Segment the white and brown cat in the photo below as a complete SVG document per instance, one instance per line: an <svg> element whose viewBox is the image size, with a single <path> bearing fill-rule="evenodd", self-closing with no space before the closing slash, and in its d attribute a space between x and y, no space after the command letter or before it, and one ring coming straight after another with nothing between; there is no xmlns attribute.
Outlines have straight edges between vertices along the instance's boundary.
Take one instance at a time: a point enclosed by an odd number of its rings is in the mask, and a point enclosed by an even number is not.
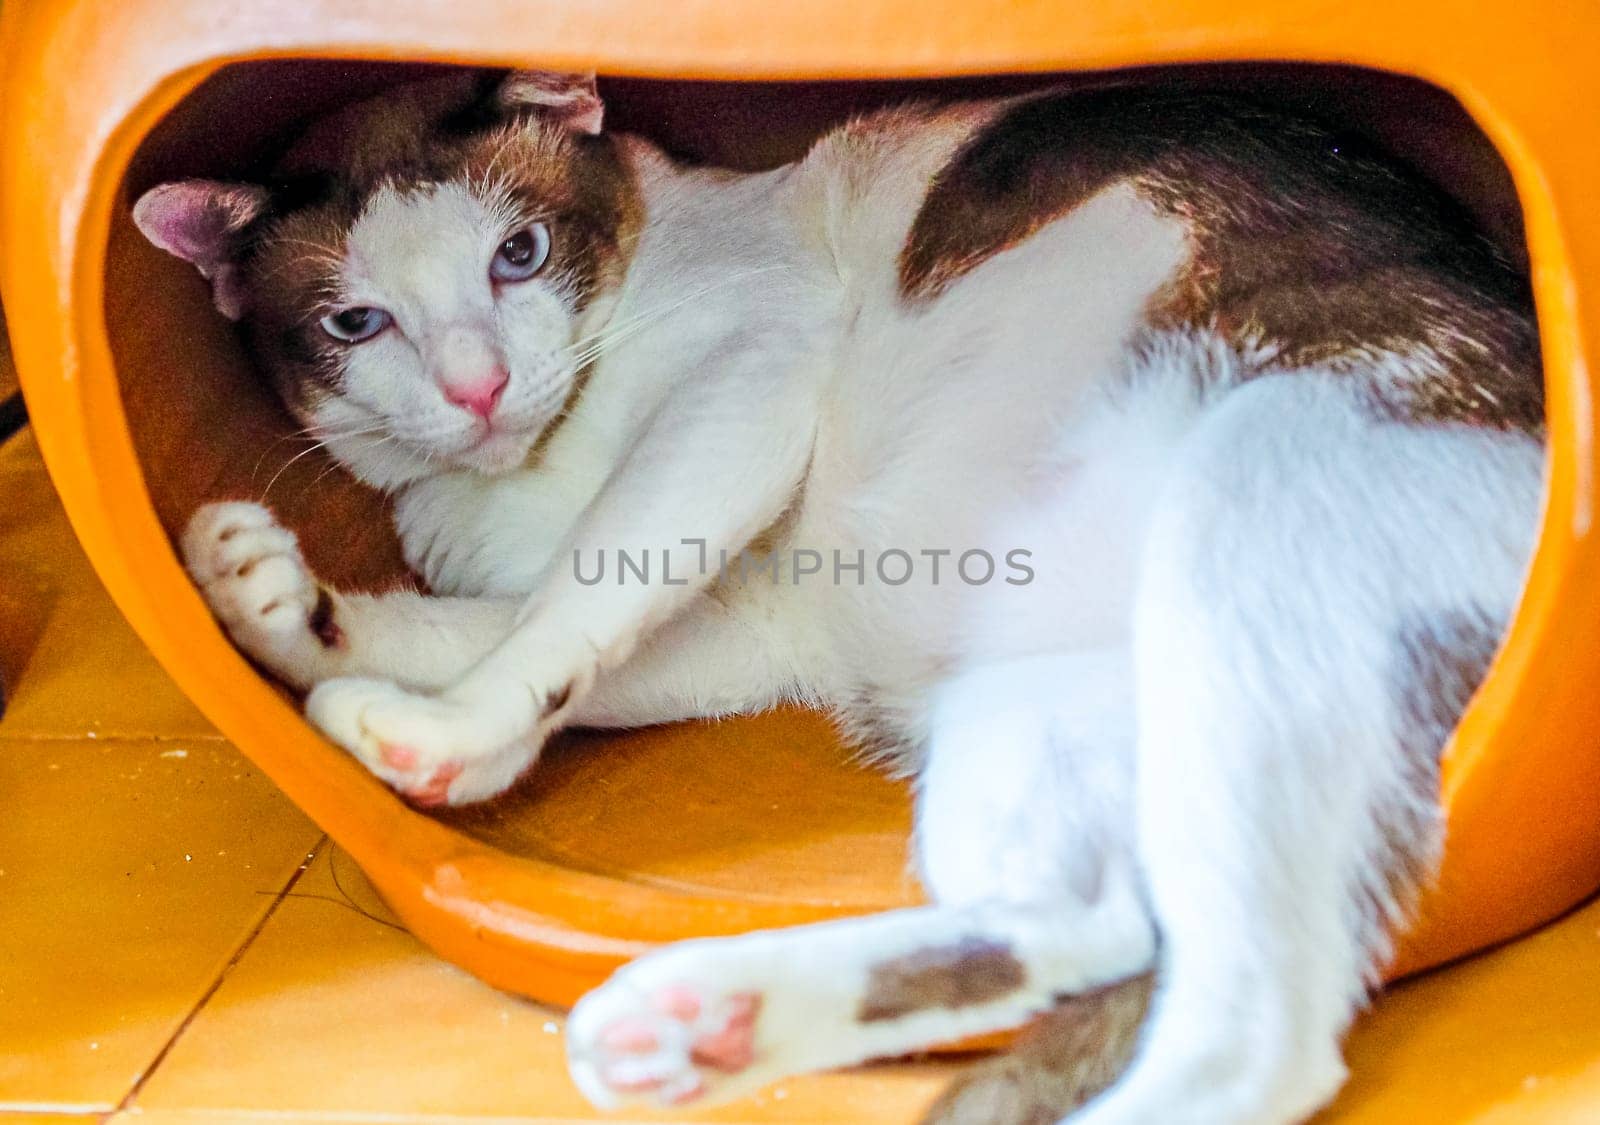
<svg viewBox="0 0 1600 1125"><path fill-rule="evenodd" d="M397 90L316 124L266 183L174 182L150 190L134 210L148 238L199 267L294 411L358 477L391 492L406 554L438 595L351 596L321 587L270 512L242 501L202 509L183 538L187 565L239 645L308 697L311 721L420 804L478 801L509 787L559 726L623 727L808 701L917 779L916 866L934 905L881 916L674 946L629 965L577 1007L568 1026L573 1077L598 1104L731 1097L797 1071L848 1064L1046 1017L1012 1055L977 1068L931 1111L941 1121L1196 1125L1300 1121L1341 1086L1340 1039L1385 957L1388 934L1439 855L1436 757L1490 659L1518 593L1541 502L1542 396L1536 332L1524 283L1437 192L1325 128L1228 96L1120 87L881 113L828 133L799 163L748 176L679 166L642 139L605 134L593 83L556 74L461 74ZM741 578L716 564L748 548L779 563ZM655 557L651 580L595 565Z"/></svg>

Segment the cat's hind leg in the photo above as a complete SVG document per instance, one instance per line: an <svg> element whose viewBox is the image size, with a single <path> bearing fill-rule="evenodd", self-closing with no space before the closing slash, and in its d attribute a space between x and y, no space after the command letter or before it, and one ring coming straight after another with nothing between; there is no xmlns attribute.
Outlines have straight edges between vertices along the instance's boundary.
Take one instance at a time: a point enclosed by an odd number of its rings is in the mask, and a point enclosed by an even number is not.
<svg viewBox="0 0 1600 1125"><path fill-rule="evenodd" d="M1439 841L1436 756L1486 666L1519 589L1538 509L1542 460L1537 442L1523 435L1459 426L1416 426L1377 416L1344 379L1308 373L1263 377L1225 395L1182 446L1147 538L1136 615L1139 852L1162 941L1161 975L1149 1025L1126 1076L1076 1118L1073 1125L1280 1125L1304 1119L1332 1096L1345 1078L1339 1042L1385 955L1388 931L1435 863Z"/></svg>
<svg viewBox="0 0 1600 1125"><path fill-rule="evenodd" d="M1044 904L989 903L950 908L935 906L733 937L680 943L626 966L575 1008L567 1029L571 1071L577 1084L596 1104L609 1108L639 1097L665 1106L747 1094L785 1076L892 1056L1018 1025L1054 1006L1058 997L1126 978L1147 968L1154 951L1150 933L1103 918L1086 923L1083 912Z"/></svg>
<svg viewBox="0 0 1600 1125"><path fill-rule="evenodd" d="M922 779L917 840L922 875L937 905L868 917L674 945L625 967L577 1006L567 1029L573 1077L592 1099L605 1106L642 1098L664 1105L734 1097L787 1075L900 1054L971 1035L1017 1026L1061 999L1146 972L1155 956L1154 932L1137 886L1126 823L1131 784L1125 658L1094 656L1020 660L960 676L945 687L933 712L929 761Z"/></svg>

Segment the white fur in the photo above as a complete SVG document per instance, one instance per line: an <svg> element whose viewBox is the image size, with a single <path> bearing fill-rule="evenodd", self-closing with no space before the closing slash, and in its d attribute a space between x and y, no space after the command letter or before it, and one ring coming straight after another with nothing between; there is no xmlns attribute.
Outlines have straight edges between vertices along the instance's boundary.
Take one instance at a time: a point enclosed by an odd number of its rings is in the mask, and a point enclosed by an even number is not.
<svg viewBox="0 0 1600 1125"><path fill-rule="evenodd" d="M341 272L343 305L383 308L393 317L393 325L376 338L348 349L339 395L314 407L315 422L332 452L370 483L386 488L434 476L443 467L495 473L520 465L537 437L566 402L576 372L568 345L576 315L570 294L537 278L511 285L493 285L488 271L498 245L526 222L501 195L459 182L409 189L387 186L375 193L350 231ZM495 430L486 437L481 420L445 399L443 386L499 362L511 376L491 419Z"/></svg>
<svg viewBox="0 0 1600 1125"><path fill-rule="evenodd" d="M1144 1047L1127 1078L1082 1115L1085 1122L1293 1122L1327 1100L1342 1075L1337 1044L1382 950L1382 928L1352 904L1383 891L1377 804L1407 794L1390 675L1397 621L1470 605L1501 621L1515 598L1538 507L1541 453L1529 438L1375 421L1328 372L1259 373L1263 361L1204 336L1171 335L1131 354L1146 302L1185 260L1186 231L1119 185L962 277L930 307L909 307L896 295L895 258L931 176L990 107L888 116L833 134L800 165L749 178L677 170L630 141L649 216L617 300L583 327L546 291L492 308L479 277L501 229L465 185L380 195L356 230L346 279L352 297L393 308L404 331L350 363L348 409L402 433L402 458L334 445L370 481L403 483L396 516L408 558L448 600L343 598L336 608L349 648L336 659L305 644L303 617L266 610L314 597L290 537L248 512L255 547L275 561L251 584L226 577L235 552L207 525L191 535L189 564L239 642L292 683L312 684L311 719L398 786L460 763L449 800L473 800L506 785L562 723L629 725L810 699L924 754L919 781L918 866L938 905L917 912L681 946L635 963L577 1009L570 1030L575 1076L597 1101L617 1101L616 1066L657 1066L677 1094L700 1082L723 1096L799 1068L846 1063L1016 1022L1060 993L1151 968L1160 931L1162 984ZM945 580L812 582L577 583L572 553L655 552L703 539L713 560L776 525L786 546L843 552L1028 549L1035 580L1024 586ZM476 452L426 375L447 325L509 358L519 435L531 443L566 386L560 358L598 332L606 344L584 392L535 467L492 477L504 458ZM872 964L974 933L1010 942L1029 969L1027 987L990 1004L864 1024L854 1014ZM651 1008L653 989L688 982L713 1010L735 991L764 994L757 1064L735 1079L697 1071L681 1030ZM604 1041L609 1020L652 1019L665 1046L645 1064L616 1058ZM414 770L384 764L386 743L415 749ZM410 635L450 637L419 658ZM570 690L573 704L544 716L544 703Z"/></svg>

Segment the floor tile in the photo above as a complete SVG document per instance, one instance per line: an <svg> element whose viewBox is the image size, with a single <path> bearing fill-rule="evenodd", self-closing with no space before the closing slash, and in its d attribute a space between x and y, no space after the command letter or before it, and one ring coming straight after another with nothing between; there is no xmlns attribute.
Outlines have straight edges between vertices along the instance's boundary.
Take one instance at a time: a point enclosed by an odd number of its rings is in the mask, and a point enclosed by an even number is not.
<svg viewBox="0 0 1600 1125"><path fill-rule="evenodd" d="M48 480L32 434L27 430L0 446L0 660L0 677L9 687L6 715L0 722L0 737L219 737L212 726L174 686L117 611L76 542Z"/></svg>
<svg viewBox="0 0 1600 1125"><path fill-rule="evenodd" d="M137 1104L154 1123L253 1110L291 1115L295 1121L376 1118L567 1121L597 1120L564 1078L560 1015L496 993L436 961L400 931L346 856L321 854L147 1084ZM1365 1017L1350 1041L1351 1084L1317 1125L1432 1122L1513 1125L1595 1121L1600 1085L1600 906L1596 903L1543 933L1476 961L1394 989ZM945 1064L907 1064L793 1080L755 1102L661 1120L723 1122L909 1122L952 1071Z"/></svg>
<svg viewBox="0 0 1600 1125"><path fill-rule="evenodd" d="M54 599L53 612L34 642L21 675L7 681L14 684L0 731L4 737L85 739L175 737L220 741L221 736L170 680L123 619L88 568L67 576Z"/></svg>
<svg viewBox="0 0 1600 1125"><path fill-rule="evenodd" d="M1393 988L1357 1027L1346 1048L1353 1077L1340 1099L1316 1125L1432 1122L1480 1125L1537 1125L1600 1121L1600 902L1594 902L1536 934L1494 952Z"/></svg>
<svg viewBox="0 0 1600 1125"><path fill-rule="evenodd" d="M318 857L144 1087L134 1105L148 1111L234 1112L252 1109L326 1116L497 1117L576 1121L599 1120L566 1077L560 1013L497 993L434 957L395 927L349 859L336 851ZM931 1064L886 1067L793 1080L752 1103L694 1115L692 1119L719 1122L910 1122L939 1087L947 1070Z"/></svg>
<svg viewBox="0 0 1600 1125"><path fill-rule="evenodd" d="M0 679L11 685L14 695L24 670L61 596L60 570L83 558L46 477L31 432L26 430L0 444L0 551Z"/></svg>
<svg viewBox="0 0 1600 1125"><path fill-rule="evenodd" d="M0 739L0 981L0 1107L77 1110L114 1108L144 1073L242 945L320 837L316 828L228 744L208 741L77 741Z"/></svg>
<svg viewBox="0 0 1600 1125"><path fill-rule="evenodd" d="M0 399L3 399L18 389L18 382L12 359L3 310L0 310Z"/></svg>

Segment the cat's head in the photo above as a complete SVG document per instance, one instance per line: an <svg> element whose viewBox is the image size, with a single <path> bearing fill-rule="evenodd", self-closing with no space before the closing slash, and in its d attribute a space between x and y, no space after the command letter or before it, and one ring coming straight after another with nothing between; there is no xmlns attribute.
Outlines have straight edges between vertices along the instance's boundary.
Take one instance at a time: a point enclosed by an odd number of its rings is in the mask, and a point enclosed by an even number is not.
<svg viewBox="0 0 1600 1125"><path fill-rule="evenodd" d="M578 388L584 332L601 317L620 284L641 215L637 189L616 146L600 134L602 106L591 77L529 72L463 73L399 88L318 122L293 146L265 183L182 180L153 187L133 207L136 225L155 245L193 264L210 282L216 308L246 326L254 353L297 416L362 478L384 487L454 467L493 473L517 467Z"/></svg>

